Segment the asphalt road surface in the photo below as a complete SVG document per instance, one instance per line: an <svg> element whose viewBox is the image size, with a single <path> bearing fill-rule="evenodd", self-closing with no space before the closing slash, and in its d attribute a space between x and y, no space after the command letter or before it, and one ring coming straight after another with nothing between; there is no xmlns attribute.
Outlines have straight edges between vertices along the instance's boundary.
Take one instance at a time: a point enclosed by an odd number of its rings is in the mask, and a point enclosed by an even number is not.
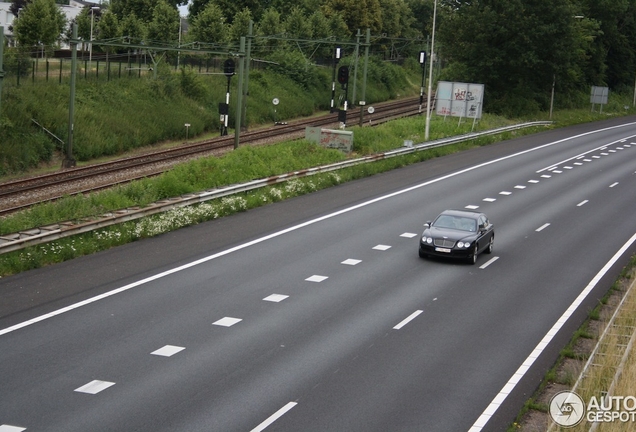
<svg viewBox="0 0 636 432"><path fill-rule="evenodd" d="M636 118L630 117L546 132L436 159L46 268L0 279L0 432L35 431L485 431L505 429L588 312L606 292L636 247ZM447 208L477 208L488 215L496 229L494 254L481 254L476 265L418 257L418 242L425 222Z"/></svg>

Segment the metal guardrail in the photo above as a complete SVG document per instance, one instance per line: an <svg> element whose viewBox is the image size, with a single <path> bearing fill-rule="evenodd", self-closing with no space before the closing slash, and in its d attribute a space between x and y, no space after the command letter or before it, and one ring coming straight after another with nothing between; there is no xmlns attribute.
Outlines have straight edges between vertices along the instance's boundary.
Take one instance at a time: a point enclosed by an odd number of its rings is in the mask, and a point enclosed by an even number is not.
<svg viewBox="0 0 636 432"><path fill-rule="evenodd" d="M419 151L448 145L477 138L535 126L547 126L553 123L549 121L537 121L498 128L487 131L470 133L449 138L445 138L385 152L327 165L301 170L235 185L213 189L159 201L142 208L138 207L132 207L111 212L88 219L63 222L10 234L0 236L0 254L18 250L31 246L44 243L114 225L161 213L173 209L192 205L219 198L264 187L307 176L329 172L356 165L386 159Z"/></svg>

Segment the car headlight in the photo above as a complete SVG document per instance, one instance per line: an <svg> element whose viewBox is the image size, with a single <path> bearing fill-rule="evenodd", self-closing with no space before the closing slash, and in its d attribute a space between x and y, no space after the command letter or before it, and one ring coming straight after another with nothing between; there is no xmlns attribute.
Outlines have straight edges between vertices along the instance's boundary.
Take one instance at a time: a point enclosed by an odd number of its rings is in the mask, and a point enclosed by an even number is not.
<svg viewBox="0 0 636 432"><path fill-rule="evenodd" d="M468 248L470 246L470 242L463 242L461 241L457 243L457 247L460 248Z"/></svg>
<svg viewBox="0 0 636 432"><path fill-rule="evenodd" d="M432 242L432 238L430 237L422 236L422 243L424 243L431 244Z"/></svg>

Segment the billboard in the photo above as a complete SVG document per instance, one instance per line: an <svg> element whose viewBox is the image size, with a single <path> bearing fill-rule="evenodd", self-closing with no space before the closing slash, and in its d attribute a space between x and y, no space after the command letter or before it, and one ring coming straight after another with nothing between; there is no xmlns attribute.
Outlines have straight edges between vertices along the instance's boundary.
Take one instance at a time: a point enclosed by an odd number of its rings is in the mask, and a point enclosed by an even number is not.
<svg viewBox="0 0 636 432"><path fill-rule="evenodd" d="M437 115L446 116L476 118L481 118L484 90L484 84L476 84L453 82L439 81L437 87L436 98L435 103Z"/></svg>

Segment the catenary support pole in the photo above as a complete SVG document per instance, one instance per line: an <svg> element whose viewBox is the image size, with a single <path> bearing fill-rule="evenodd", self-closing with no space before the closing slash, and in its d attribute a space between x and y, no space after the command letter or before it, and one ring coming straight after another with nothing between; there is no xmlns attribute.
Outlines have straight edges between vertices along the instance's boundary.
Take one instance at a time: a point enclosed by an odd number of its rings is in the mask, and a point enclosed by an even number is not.
<svg viewBox="0 0 636 432"><path fill-rule="evenodd" d="M359 52L361 33L358 28L356 38L356 44L354 58L354 71L353 88L351 101L352 105L355 105L356 101L357 78L358 61L359 57Z"/></svg>
<svg viewBox="0 0 636 432"><path fill-rule="evenodd" d="M247 109L247 100L249 93L249 75L251 59L251 47L253 36L253 25L254 21L250 20L248 30L247 45L245 65L244 88L243 92L242 115L242 120L241 124L243 131L247 131L247 123L246 119Z"/></svg>
<svg viewBox="0 0 636 432"><path fill-rule="evenodd" d="M425 141L429 140L430 121L431 113L431 104L432 82L433 67L434 53L435 29L436 17L436 12L437 0L434 0L434 4L433 25L432 34L430 55L429 76L428 88L427 101L427 107L426 105L427 113L425 131Z"/></svg>
<svg viewBox="0 0 636 432"><path fill-rule="evenodd" d="M366 93L367 75L369 54L370 40L370 28L367 28L366 32L365 51L365 57L363 69L363 79L360 102L360 107L359 126L362 127L364 120L364 112L366 104Z"/></svg>
<svg viewBox="0 0 636 432"><path fill-rule="evenodd" d="M237 106L235 124L235 130L234 147L236 150L239 146L240 131L242 108L243 99L242 96L242 92L245 69L245 39L246 39L243 35L240 39L239 56L239 66L238 81L237 102Z"/></svg>
<svg viewBox="0 0 636 432"><path fill-rule="evenodd" d="M1 105L2 97L2 85L4 77L3 61L4 39L4 27L0 25L0 117L2 113L2 103Z"/></svg>
<svg viewBox="0 0 636 432"><path fill-rule="evenodd" d="M72 39L70 40L71 52L72 50L70 89L69 115L68 134L66 154L62 164L62 168L70 168L75 166L76 162L73 156L73 144L74 122L74 108L75 90L77 70L77 47L78 43L77 32L77 24L74 22L72 30Z"/></svg>

